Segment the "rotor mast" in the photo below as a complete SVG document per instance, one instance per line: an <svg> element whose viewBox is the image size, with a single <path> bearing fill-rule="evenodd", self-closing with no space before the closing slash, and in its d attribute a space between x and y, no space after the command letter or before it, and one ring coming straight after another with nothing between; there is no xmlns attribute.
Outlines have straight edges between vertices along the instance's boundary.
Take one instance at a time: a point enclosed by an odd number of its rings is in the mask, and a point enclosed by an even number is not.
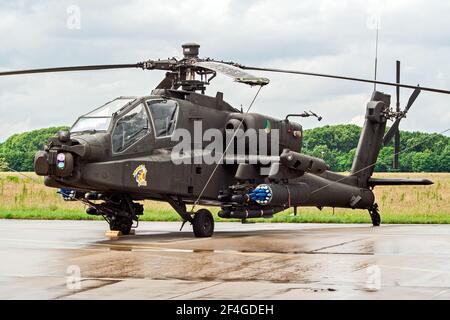
<svg viewBox="0 0 450 320"><path fill-rule="evenodd" d="M202 68L199 68L194 64L202 60L199 57L199 51L200 45L195 43L187 43L182 45L183 53L183 60L178 61L174 58L166 60L149 60L145 62L144 69L150 70L154 69L159 70L171 70L165 74L167 75L155 89L169 89L176 90L180 88L185 91L193 91L191 92L199 91L203 94L205 93L206 87L211 79L217 74L213 71ZM198 80L196 75L201 76ZM213 76L208 78L208 74Z"/></svg>
<svg viewBox="0 0 450 320"><path fill-rule="evenodd" d="M199 72L199 70L192 65L199 60L199 51L200 45L196 43L187 43L182 45L183 52L184 58L181 62L186 62L181 64L179 71L179 75L178 84L182 86L182 90L189 91L201 91L203 95L209 82L207 79L207 74L212 72ZM200 75L200 80L196 80L196 73Z"/></svg>

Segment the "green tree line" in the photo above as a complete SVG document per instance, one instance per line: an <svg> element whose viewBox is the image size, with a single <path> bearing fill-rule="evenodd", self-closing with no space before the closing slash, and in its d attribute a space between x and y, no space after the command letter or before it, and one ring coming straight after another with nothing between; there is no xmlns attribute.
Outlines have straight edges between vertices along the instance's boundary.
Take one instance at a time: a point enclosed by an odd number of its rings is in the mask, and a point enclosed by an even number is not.
<svg viewBox="0 0 450 320"><path fill-rule="evenodd" d="M308 154L318 157L323 158L330 166L333 171L350 171L360 134L361 128L355 125L336 125L334 126L326 126L305 130L304 134L303 147L302 152ZM412 132L400 131L400 153L399 155L400 167L398 171L405 172L450 172L450 137L433 133ZM393 140L381 150L375 167L375 171L383 172L392 171L392 166L394 149Z"/></svg>
<svg viewBox="0 0 450 320"><path fill-rule="evenodd" d="M305 130L302 152L311 155L322 158L328 163L333 171L350 171L361 128L355 125L336 125L321 127ZM401 131L400 162L400 172L450 172L450 138L443 135ZM67 127L51 127L13 135L0 145L0 171L6 171L10 168L19 171L33 171L33 162L36 151L42 149L49 137L53 136L60 130L67 129ZM381 150L375 169L377 171L392 171L393 147L392 142Z"/></svg>
<svg viewBox="0 0 450 320"><path fill-rule="evenodd" d="M59 130L67 130L67 127L50 127L12 135L4 142L0 144L0 171L9 171L10 169L18 171L34 171L33 164L35 154L38 150L42 150L50 137L54 136Z"/></svg>

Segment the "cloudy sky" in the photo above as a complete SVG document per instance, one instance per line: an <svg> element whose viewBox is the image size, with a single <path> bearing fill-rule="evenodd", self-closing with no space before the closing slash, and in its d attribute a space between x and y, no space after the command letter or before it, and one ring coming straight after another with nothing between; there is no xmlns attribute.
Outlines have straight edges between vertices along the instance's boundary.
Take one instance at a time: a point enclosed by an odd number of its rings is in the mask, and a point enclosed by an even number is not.
<svg viewBox="0 0 450 320"><path fill-rule="evenodd" d="M200 43L200 56L237 61L245 65L285 68L372 78L375 46L375 23L380 20L379 64L378 75L379 80L395 81L395 59L402 61L402 82L450 89L450 2L434 0L349 1L339 0L246 1L238 0L214 1L150 1L146 0L118 1L59 1L19 0L0 2L0 70L91 64L130 63L156 58L181 57L181 44L187 42ZM56 125L71 125L77 116L119 95L144 95L149 93L164 75L162 71L119 70L0 77L0 142L12 134L32 129ZM259 73L271 79L270 85L263 88L252 110L282 118L288 113L312 110L325 117L320 123L312 119L303 119L304 128L327 124L353 123L361 124L365 105L373 89L373 85L301 76ZM450 127L450 96L422 92L400 129L440 132ZM257 89L231 82L228 78L218 77L208 89L208 94L215 95L216 91L223 91L227 100L236 107L248 105ZM405 104L411 91L404 89L400 99ZM380 90L394 95L395 88L378 86Z"/></svg>

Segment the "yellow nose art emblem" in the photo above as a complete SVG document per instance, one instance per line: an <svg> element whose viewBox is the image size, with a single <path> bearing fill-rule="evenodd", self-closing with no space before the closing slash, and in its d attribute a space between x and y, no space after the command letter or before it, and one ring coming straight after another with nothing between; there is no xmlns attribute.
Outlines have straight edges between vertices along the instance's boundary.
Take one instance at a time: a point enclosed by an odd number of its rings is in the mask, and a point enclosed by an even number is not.
<svg viewBox="0 0 450 320"><path fill-rule="evenodd" d="M144 164L140 165L133 171L133 176L139 187L143 186L147 186L147 180L146 176L147 174L147 170Z"/></svg>

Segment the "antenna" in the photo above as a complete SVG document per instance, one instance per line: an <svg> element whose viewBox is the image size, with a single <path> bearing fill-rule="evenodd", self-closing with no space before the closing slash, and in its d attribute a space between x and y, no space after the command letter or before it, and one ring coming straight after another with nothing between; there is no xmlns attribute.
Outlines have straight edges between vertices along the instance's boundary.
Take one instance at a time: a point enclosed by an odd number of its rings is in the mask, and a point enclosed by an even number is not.
<svg viewBox="0 0 450 320"><path fill-rule="evenodd" d="M377 65L378 51L378 47L379 29L379 22L377 19L376 31L376 35L375 52L374 70L374 79L376 82L377 78ZM376 83L374 83L374 92L376 89Z"/></svg>

